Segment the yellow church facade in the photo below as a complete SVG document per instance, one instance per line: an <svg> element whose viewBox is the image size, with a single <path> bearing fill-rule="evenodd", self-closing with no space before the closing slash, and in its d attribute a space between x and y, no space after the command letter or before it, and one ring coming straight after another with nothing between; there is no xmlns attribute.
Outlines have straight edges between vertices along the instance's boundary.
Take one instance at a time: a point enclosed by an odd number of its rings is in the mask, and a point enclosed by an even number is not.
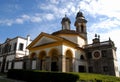
<svg viewBox="0 0 120 82"><path fill-rule="evenodd" d="M84 44L85 46L87 42L86 23L87 22L84 18L83 14L80 12L78 12L76 18L75 27L76 25L76 31L74 30L70 30L70 19L66 16L63 18L61 22L62 26L62 30L57 31L51 34L45 33L42 32L41 34L37 36L35 40L27 47L30 51L30 55L29 57L34 60L32 60L32 65L34 65L30 68L32 68L49 71L53 71L70 72L87 72L88 70L85 53L83 47L84 49Z"/></svg>
<svg viewBox="0 0 120 82"><path fill-rule="evenodd" d="M32 43L32 44L28 46L28 47L31 52L30 51L30 56L31 60L33 57L33 62L37 62L36 65L37 68L38 66L38 69L50 71L55 71L70 72L74 71L78 72L78 65L81 66L83 66L85 68L84 71L86 70L87 63L86 63L84 50L78 46L81 46L85 44L85 41L78 35L74 34L76 35L66 34L66 38L70 37L68 36L73 36L73 38L71 38L71 41L66 40L68 39L59 38L61 37L56 37L56 36L45 33L41 33ZM78 40L83 40L81 43L81 45L79 45L73 42L81 42ZM79 58L82 56L82 59ZM36 59L38 60L34 60L34 58Z"/></svg>

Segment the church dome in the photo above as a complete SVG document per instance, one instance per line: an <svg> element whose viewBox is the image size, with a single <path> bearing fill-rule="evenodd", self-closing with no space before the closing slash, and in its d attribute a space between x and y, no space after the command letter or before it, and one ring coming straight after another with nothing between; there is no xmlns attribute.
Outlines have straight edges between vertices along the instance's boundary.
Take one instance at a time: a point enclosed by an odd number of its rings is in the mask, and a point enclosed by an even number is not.
<svg viewBox="0 0 120 82"><path fill-rule="evenodd" d="M66 16L62 19L61 23L63 23L67 21L70 23L71 23L70 19L65 15Z"/></svg>
<svg viewBox="0 0 120 82"><path fill-rule="evenodd" d="M84 16L82 12L79 11L76 16L76 22L83 22L87 23L87 21Z"/></svg>
<svg viewBox="0 0 120 82"><path fill-rule="evenodd" d="M83 13L79 11L76 16L76 20L78 17L83 17L84 19Z"/></svg>

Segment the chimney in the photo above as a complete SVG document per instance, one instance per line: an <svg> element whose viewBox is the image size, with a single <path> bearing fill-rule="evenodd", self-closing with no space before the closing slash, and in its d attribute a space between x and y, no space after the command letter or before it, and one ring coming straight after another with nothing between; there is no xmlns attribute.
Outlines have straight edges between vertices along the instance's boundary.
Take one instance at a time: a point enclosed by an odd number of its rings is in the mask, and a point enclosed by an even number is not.
<svg viewBox="0 0 120 82"><path fill-rule="evenodd" d="M27 40L30 41L30 35L27 35Z"/></svg>
<svg viewBox="0 0 120 82"><path fill-rule="evenodd" d="M28 46L30 42L30 35L27 35L27 42L26 46Z"/></svg>

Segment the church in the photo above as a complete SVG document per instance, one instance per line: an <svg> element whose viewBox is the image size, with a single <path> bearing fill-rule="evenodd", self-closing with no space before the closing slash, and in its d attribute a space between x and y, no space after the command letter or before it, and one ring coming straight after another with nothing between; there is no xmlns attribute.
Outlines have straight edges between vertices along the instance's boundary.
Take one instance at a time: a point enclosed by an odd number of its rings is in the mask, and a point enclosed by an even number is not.
<svg viewBox="0 0 120 82"><path fill-rule="evenodd" d="M74 30L72 30L70 26L71 22L69 18L65 15L61 22L61 30L56 31L51 34L45 33L43 32L38 35L30 44L27 48L30 52L30 53L29 57L31 61L30 63L31 67L29 68L34 69L50 71L69 72L81 72L94 73L110 75L117 76L119 77L118 64L116 54L116 48L113 41L109 38L108 41L106 41L100 42L100 36L96 34L95 33L95 38L94 38L92 43L90 44L87 43L87 30L86 32L87 27L86 25L87 21L81 11L79 11L76 16L76 21L75 19L74 25L76 29Z"/></svg>

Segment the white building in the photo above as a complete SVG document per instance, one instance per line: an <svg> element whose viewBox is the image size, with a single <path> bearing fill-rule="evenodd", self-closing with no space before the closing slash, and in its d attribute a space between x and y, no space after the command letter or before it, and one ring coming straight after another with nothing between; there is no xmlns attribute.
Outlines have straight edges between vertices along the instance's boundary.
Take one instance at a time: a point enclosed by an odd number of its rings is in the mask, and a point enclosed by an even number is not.
<svg viewBox="0 0 120 82"><path fill-rule="evenodd" d="M23 58L24 56L28 56L29 55L29 51L26 49L26 45L27 47L31 42L30 37L28 34L27 38L19 37L19 36L12 39L8 39L10 38L6 39L6 41L4 43L0 44L0 71L3 72L7 71L9 69L14 68L14 64L13 60ZM20 65L19 69L21 67Z"/></svg>

